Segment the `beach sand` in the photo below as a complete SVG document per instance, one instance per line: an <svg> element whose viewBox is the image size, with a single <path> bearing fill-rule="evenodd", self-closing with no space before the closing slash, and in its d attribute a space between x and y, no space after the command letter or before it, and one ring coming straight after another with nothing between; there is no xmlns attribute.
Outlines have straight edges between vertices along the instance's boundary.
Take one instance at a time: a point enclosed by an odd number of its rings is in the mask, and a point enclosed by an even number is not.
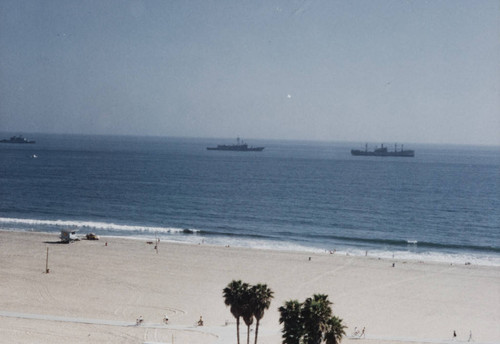
<svg viewBox="0 0 500 344"><path fill-rule="evenodd" d="M493 267L379 259L375 257L355 257L328 253L318 254L179 244L160 242L157 254L153 245L143 240L116 238L102 238L98 241L84 240L70 244L59 244L58 234L8 232L0 231L0 343L9 343L236 343L235 320L223 302L222 289L234 278L253 284L265 283L275 292L275 296L261 323L258 343L267 344L281 343L278 307L290 299L302 300L316 293L326 293L334 303L332 311L348 325L347 333L351 334L355 327L366 328L366 339L344 338L343 343L430 343L467 342L471 330L474 343L500 343L500 267ZM49 273L45 272L47 246L49 250ZM144 323L137 327L134 320L143 315ZM204 320L204 327L194 326L201 315ZM161 324L165 313L169 318L169 325ZM242 326L242 342L246 342L246 329ZM453 330L458 334L456 340L452 341Z"/></svg>

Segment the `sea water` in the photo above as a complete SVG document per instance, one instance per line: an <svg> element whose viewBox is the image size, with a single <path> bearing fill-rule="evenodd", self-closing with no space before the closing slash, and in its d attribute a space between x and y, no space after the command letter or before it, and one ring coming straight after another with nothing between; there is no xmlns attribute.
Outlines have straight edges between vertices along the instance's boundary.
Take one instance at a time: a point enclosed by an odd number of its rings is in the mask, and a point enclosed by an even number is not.
<svg viewBox="0 0 500 344"><path fill-rule="evenodd" d="M415 158L391 157L352 157L350 148L363 149L365 143L305 142L262 140L249 140L251 145L267 147L263 152L207 151L206 147L221 144L232 144L232 140L38 134L30 136L37 144L0 144L0 230L52 232L55 238L62 228L78 229L80 234L91 232L104 236L117 236L214 245L334 253L388 258L425 260L500 266L500 147L482 147L406 144L404 148L416 150Z"/></svg>

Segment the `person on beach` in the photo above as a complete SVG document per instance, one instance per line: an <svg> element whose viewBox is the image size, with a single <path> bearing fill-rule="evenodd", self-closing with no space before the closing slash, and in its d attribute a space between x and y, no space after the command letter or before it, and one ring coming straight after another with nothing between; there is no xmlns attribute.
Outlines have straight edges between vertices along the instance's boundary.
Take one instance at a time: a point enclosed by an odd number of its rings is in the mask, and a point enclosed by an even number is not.
<svg viewBox="0 0 500 344"><path fill-rule="evenodd" d="M136 325L140 325L143 321L143 316L141 315L136 321Z"/></svg>
<svg viewBox="0 0 500 344"><path fill-rule="evenodd" d="M168 324L169 319L167 315L168 314L165 314L164 319L164 323L167 324Z"/></svg>
<svg viewBox="0 0 500 344"><path fill-rule="evenodd" d="M472 332L470 329L469 339L468 337L468 342L471 342L472 340Z"/></svg>
<svg viewBox="0 0 500 344"><path fill-rule="evenodd" d="M200 318L198 322L198 326L203 326L204 323L203 322L202 316L200 316Z"/></svg>
<svg viewBox="0 0 500 344"><path fill-rule="evenodd" d="M453 332L453 338L451 339L455 340L457 336L455 329Z"/></svg>
<svg viewBox="0 0 500 344"><path fill-rule="evenodd" d="M362 338L360 337L365 337L365 327L363 327L362 331L359 337Z"/></svg>

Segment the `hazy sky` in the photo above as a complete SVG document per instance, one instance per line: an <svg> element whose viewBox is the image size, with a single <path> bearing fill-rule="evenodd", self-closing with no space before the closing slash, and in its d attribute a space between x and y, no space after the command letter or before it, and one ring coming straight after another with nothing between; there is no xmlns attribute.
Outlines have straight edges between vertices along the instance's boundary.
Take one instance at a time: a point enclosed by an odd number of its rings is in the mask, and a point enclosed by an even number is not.
<svg viewBox="0 0 500 344"><path fill-rule="evenodd" d="M52 0L48 1L0 0L0 131L63 133L115 134L202 137L230 137L375 142L493 144L500 145L500 0L457 0L439 1L371 0L337 1L333 0L193 1Z"/></svg>

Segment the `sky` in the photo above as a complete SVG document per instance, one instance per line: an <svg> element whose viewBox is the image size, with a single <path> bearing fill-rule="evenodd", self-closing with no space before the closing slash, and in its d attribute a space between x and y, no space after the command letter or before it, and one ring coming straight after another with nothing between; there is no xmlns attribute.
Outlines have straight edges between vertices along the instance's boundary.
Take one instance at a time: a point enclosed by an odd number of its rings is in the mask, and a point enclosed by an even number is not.
<svg viewBox="0 0 500 344"><path fill-rule="evenodd" d="M349 1L327 0L219 0L140 1L112 0L67 1L0 0L0 131L22 133L57 133L231 138L339 141L500 145L500 0L355 0Z"/></svg>

